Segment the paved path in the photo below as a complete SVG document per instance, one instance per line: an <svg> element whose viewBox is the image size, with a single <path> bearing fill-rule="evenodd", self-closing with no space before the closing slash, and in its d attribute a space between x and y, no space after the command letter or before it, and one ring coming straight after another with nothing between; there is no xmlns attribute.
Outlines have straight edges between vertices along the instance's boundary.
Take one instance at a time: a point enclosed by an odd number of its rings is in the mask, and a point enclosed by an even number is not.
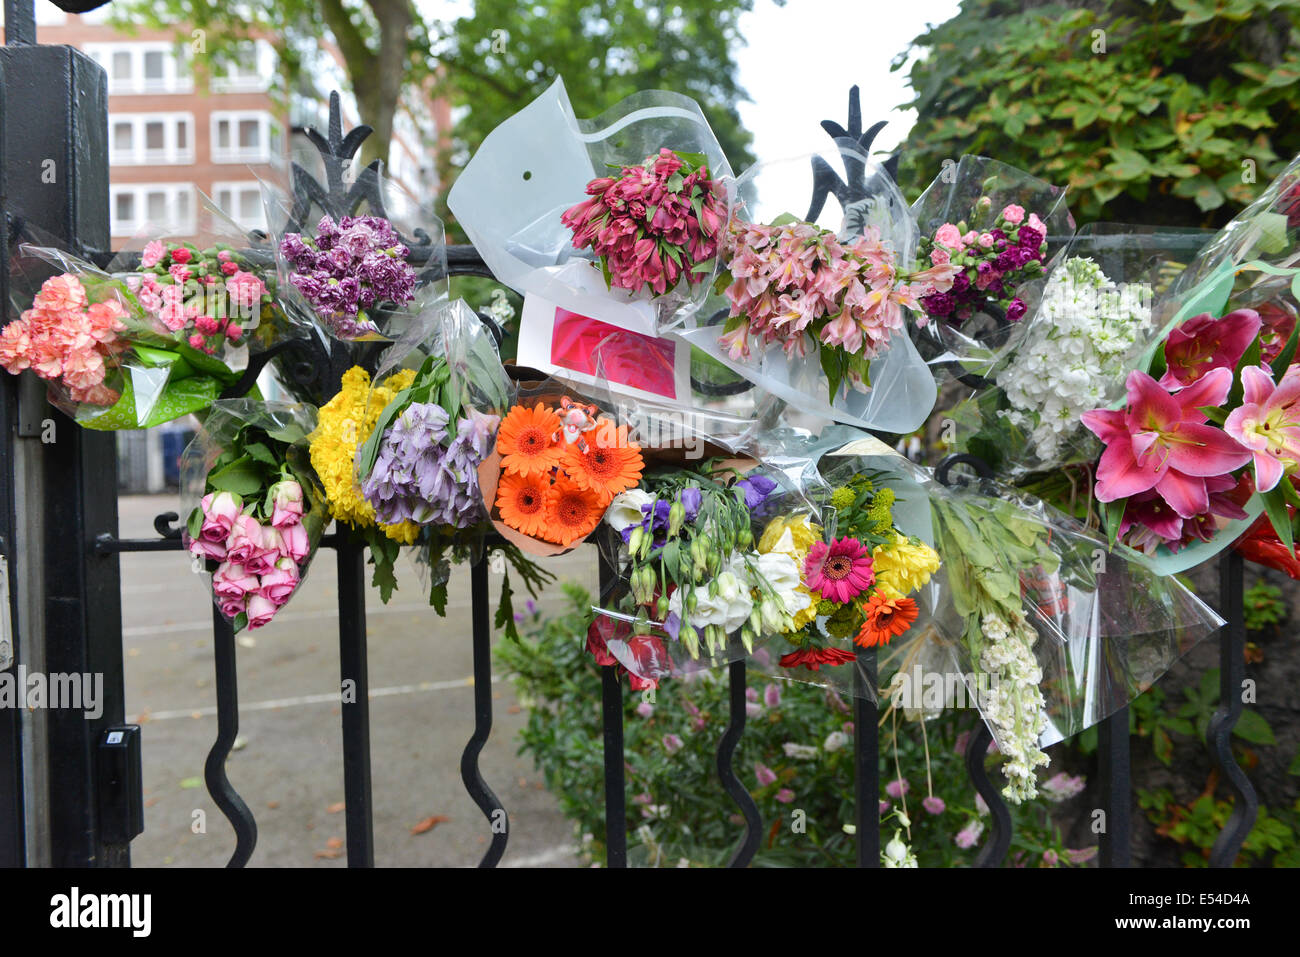
<svg viewBox="0 0 1300 957"><path fill-rule="evenodd" d="M413 564L404 557L397 567L400 589L386 607L372 590L367 601L370 682L375 859L378 866L462 866L476 864L488 841L489 826L460 783L459 759L473 728L468 570L455 570L446 620L429 609ZM239 638L240 747L228 761L228 775L257 818L259 837L251 866L344 866L344 828L334 554L326 548L316 556L300 592L270 626ZM143 725L146 831L132 844L135 865L221 866L233 849L233 832L202 786L203 763L216 733L210 598L181 553L145 553L122 556L127 717ZM494 686L494 730L481 756L482 771L511 816L511 840L503 862L505 866L573 865L573 834L526 757L516 756L516 733L524 721L509 683L498 679ZM120 523L123 536L150 537L155 513L179 509L175 495L121 497ZM594 588L595 562L590 550L548 561L555 573ZM411 835L412 826L436 814L451 819L422 834ZM195 833L196 811L203 811L205 833Z"/></svg>

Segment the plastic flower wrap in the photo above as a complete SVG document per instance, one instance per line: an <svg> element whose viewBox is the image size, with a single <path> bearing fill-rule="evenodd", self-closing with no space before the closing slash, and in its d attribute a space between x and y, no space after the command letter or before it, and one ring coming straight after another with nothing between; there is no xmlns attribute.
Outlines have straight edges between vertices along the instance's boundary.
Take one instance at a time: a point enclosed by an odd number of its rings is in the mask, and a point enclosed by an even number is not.
<svg viewBox="0 0 1300 957"><path fill-rule="evenodd" d="M335 216L328 211L308 224L305 211L266 190L266 203L275 220L302 224L301 228L287 230L276 238L279 301L295 322L320 328L331 337L346 341L398 340L422 310L447 297L447 265L444 227L441 220L393 182L384 179L373 165L362 171L352 189L372 198L366 214Z"/></svg>
<svg viewBox="0 0 1300 957"><path fill-rule="evenodd" d="M922 717L971 700L978 707L998 746L1006 782L1003 795L1016 804L1037 794L1036 771L1050 760L1044 749L1101 721L1144 691L1196 643L1216 633L1223 620L1176 579L1160 576L1118 554L1107 554L1105 541L1074 520L1036 500L984 482L978 490L930 488L936 547L944 565L937 579L943 598L921 644L881 662L882 683L896 706ZM952 700L953 688L961 688L960 700Z"/></svg>
<svg viewBox="0 0 1300 957"><path fill-rule="evenodd" d="M933 288L946 288L949 268L911 269L917 232L893 179L845 140L829 157L819 154L755 165L738 178L733 191L718 291L725 294L727 314L720 323L704 311L688 319L678 335L708 356L805 414L859 426L907 434L922 424L936 397L933 379L904 328L907 309L915 308L918 296ZM842 203L835 216L824 206L815 222L798 221L789 212L807 202L822 170L829 171L840 164L854 181L835 193Z"/></svg>
<svg viewBox="0 0 1300 957"><path fill-rule="evenodd" d="M155 323L125 282L56 249L23 245L15 269L15 290L46 276L31 297L17 291L15 305L21 316L0 330L0 365L13 375L29 369L47 382L50 402L84 427L99 430L147 428L206 408L239 377L224 362L191 345L183 332L172 333ZM60 272L49 277L50 265Z"/></svg>
<svg viewBox="0 0 1300 957"><path fill-rule="evenodd" d="M1036 297L1035 280L1042 276L1044 266L1076 228L1065 201L1065 190L998 161L966 154L956 164L948 163L910 209L921 233L918 268L957 267L952 287L922 297L929 352L937 353L936 363L956 362L958 374L981 374L1023 330L1019 323L1033 305Z"/></svg>
<svg viewBox="0 0 1300 957"><path fill-rule="evenodd" d="M215 402L201 430L183 453L181 467L187 521L182 535L197 572L207 571L214 602L236 631L259 628L269 623L297 591L329 519L322 488L307 460L307 437L314 425L315 411L311 406L242 399Z"/></svg>
<svg viewBox="0 0 1300 957"><path fill-rule="evenodd" d="M490 133L458 177L448 197L448 206L497 279L525 296L537 297L571 312L653 337L699 306L706 295L720 216L720 184L732 172L697 102L683 95L662 91L640 91L592 119L577 119L560 78L544 93Z"/></svg>

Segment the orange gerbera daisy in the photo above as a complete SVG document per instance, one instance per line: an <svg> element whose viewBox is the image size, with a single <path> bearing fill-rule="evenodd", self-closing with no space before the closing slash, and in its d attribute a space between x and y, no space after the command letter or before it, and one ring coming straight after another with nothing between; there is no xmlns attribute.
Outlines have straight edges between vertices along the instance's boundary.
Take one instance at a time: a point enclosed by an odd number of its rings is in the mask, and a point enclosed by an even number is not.
<svg viewBox="0 0 1300 957"><path fill-rule="evenodd" d="M534 476L503 474L498 487L496 502L502 521L507 525L530 537L542 537L547 527L546 501L551 482L546 475Z"/></svg>
<svg viewBox="0 0 1300 957"><path fill-rule="evenodd" d="M561 476L556 479L547 493L544 536L548 540L567 547L582 540L594 530L603 516L605 505L594 491L582 488L570 479Z"/></svg>
<svg viewBox="0 0 1300 957"><path fill-rule="evenodd" d="M528 476L542 476L561 463L564 453L562 444L556 442L556 434L561 427L561 421L553 409L543 404L534 407L516 406L511 409L499 426L496 449L501 456L502 469L507 473Z"/></svg>
<svg viewBox="0 0 1300 957"><path fill-rule="evenodd" d="M603 504L608 504L614 496L637 485L640 479L644 465L640 447L628 439L628 426L612 427L613 423L603 418L597 426L584 434L585 452L577 442L567 445L562 467L575 484L596 493Z"/></svg>
<svg viewBox="0 0 1300 957"><path fill-rule="evenodd" d="M880 645L888 645L892 637L902 634L907 631L918 616L919 610L914 600L907 598L889 598L879 593L873 595L863 608L866 618L854 642L863 647L872 647Z"/></svg>

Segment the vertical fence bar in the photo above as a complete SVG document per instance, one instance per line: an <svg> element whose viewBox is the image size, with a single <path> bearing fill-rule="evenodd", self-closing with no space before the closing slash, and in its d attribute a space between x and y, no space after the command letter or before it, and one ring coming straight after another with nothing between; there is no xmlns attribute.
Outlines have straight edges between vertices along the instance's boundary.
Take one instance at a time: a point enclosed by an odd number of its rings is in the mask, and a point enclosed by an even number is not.
<svg viewBox="0 0 1300 957"><path fill-rule="evenodd" d="M999 867L1009 850L1012 837L1012 825L1009 809L998 790L989 778L986 766L986 756L993 738L986 724L981 718L969 737L965 754L965 762L968 774L977 792L984 800L989 810L990 830L988 839L977 855L974 866L980 868Z"/></svg>
<svg viewBox="0 0 1300 957"><path fill-rule="evenodd" d="M879 717L879 709L873 698L868 698L868 691L874 693L877 685L877 653L875 649L855 647L856 660L854 678L854 730L857 867L879 867L881 842L880 829Z"/></svg>
<svg viewBox="0 0 1300 957"><path fill-rule="evenodd" d="M627 868L627 844L624 753L623 702L621 681L617 664L602 667L602 696L607 868Z"/></svg>
<svg viewBox="0 0 1300 957"><path fill-rule="evenodd" d="M226 771L226 762L238 734L239 724L235 636L231 625L214 606L214 663L218 734L205 762L205 781L209 794L232 826L236 835L236 846L226 867L239 868L246 866L256 845L257 829L255 820L247 805L229 782Z"/></svg>
<svg viewBox="0 0 1300 957"><path fill-rule="evenodd" d="M1129 729L1130 715L1129 707L1125 706L1101 722L1098 727L1098 755L1101 798L1105 816L1104 827L1099 836L1099 865L1104 868L1128 868L1131 863L1132 829L1131 815L1132 811L1131 760Z"/></svg>
<svg viewBox="0 0 1300 957"><path fill-rule="evenodd" d="M349 867L374 867L367 650L363 545L342 534L337 549L337 565L339 629L347 859Z"/></svg>
<svg viewBox="0 0 1300 957"><path fill-rule="evenodd" d="M746 666L743 659L729 664L729 723L720 741L717 756L717 770L724 789L741 810L745 824L744 834L729 863L728 867L747 867L758 850L762 826L762 817L750 793L736 776L733 763L735 751L743 734L746 722Z"/></svg>
<svg viewBox="0 0 1300 957"><path fill-rule="evenodd" d="M1220 637L1220 706L1209 722L1206 733L1207 745L1214 765L1234 796L1232 813L1211 849L1209 861L1211 867L1224 868L1232 866L1255 823L1259 808L1258 797L1248 777L1233 757L1231 739L1234 727L1243 710L1244 656L1245 645L1243 559L1240 553L1230 549L1220 555L1221 614L1227 620Z"/></svg>
<svg viewBox="0 0 1300 957"><path fill-rule="evenodd" d="M473 669L475 729L462 754L461 775L466 790L491 824L492 840L480 863L480 867L496 867L504 854L509 836L509 818L499 799L483 779L479 765L479 754L490 736L493 720L491 673L491 626L487 555L471 566Z"/></svg>

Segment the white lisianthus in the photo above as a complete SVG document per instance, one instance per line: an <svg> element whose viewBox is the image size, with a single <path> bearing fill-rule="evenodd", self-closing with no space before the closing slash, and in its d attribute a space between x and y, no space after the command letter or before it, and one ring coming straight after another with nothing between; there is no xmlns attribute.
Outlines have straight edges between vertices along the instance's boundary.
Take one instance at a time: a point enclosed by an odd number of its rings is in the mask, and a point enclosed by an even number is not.
<svg viewBox="0 0 1300 957"><path fill-rule="evenodd" d="M640 488L631 488L613 498L605 514L605 522L617 532L622 533L627 527L641 523L646 516L641 507L655 501L655 497Z"/></svg>
<svg viewBox="0 0 1300 957"><path fill-rule="evenodd" d="M719 625L727 634L735 631L748 621L753 608L753 603L748 582L740 579L732 569L728 568L722 571L716 579L716 594L710 594L711 587L697 587L692 590L696 610L687 617L689 624L698 630L710 625ZM682 603L686 589L678 588L669 599L668 612L682 618Z"/></svg>

